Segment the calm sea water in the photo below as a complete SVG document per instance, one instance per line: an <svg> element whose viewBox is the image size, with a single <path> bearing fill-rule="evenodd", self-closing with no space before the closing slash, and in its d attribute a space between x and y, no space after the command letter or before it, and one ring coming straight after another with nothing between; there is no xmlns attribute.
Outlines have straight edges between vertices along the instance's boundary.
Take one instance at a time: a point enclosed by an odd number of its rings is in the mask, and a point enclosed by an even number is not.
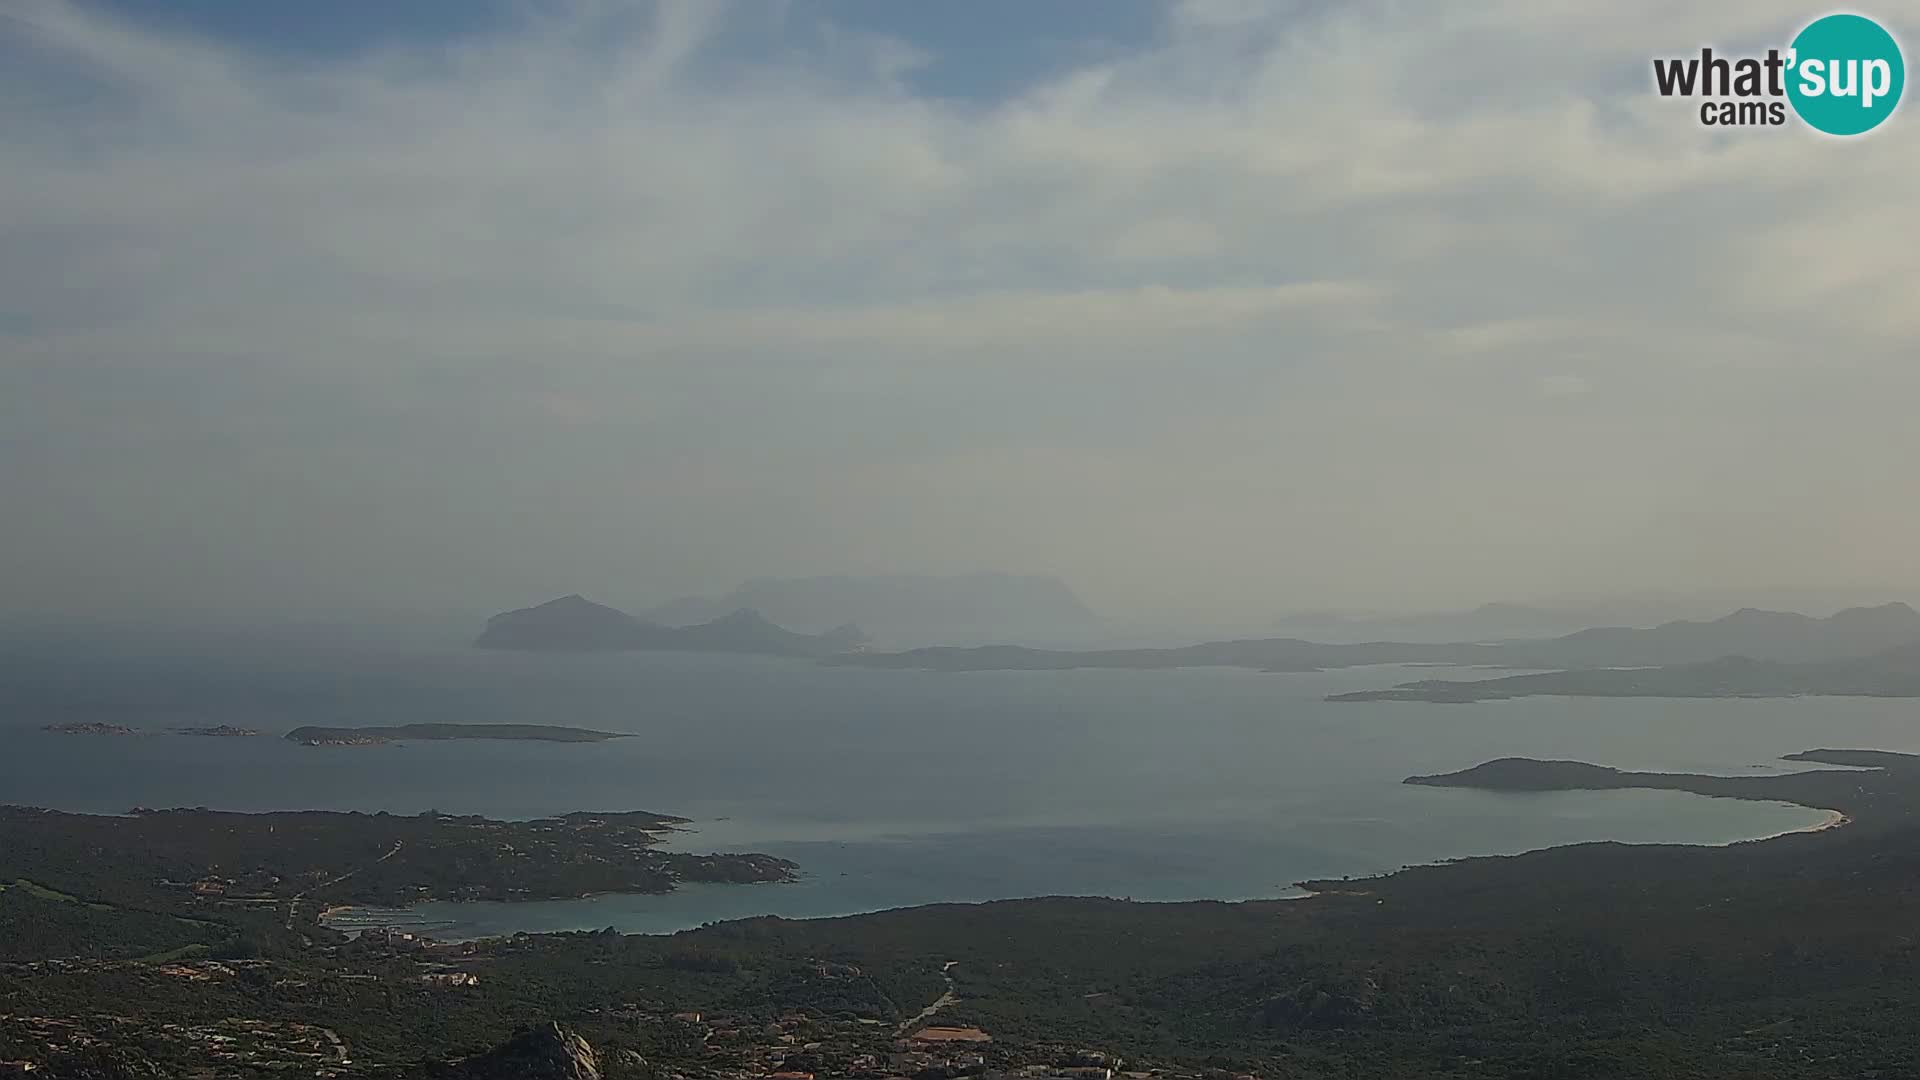
<svg viewBox="0 0 1920 1080"><path fill-rule="evenodd" d="M825 668L802 662L707 655L525 656L463 649L198 640L100 646L9 645L0 656L0 801L104 813L149 806L447 811L524 818L581 809L670 811L696 819L676 843L689 850L761 850L797 860L806 880L792 885L687 887L670 896L611 896L555 903L426 905L411 916L454 934L607 927L656 933L749 914L836 915L912 904L1061 894L1163 899L1284 897L1301 878L1371 874L1419 862L1593 840L1724 843L1812 825L1823 815L1803 808L1649 792L1508 795L1402 786L1400 779L1508 755L1572 758L1628 768L1737 772L1785 768L1778 755L1825 744L1920 751L1913 702L1840 699L1694 701L1539 699L1457 706L1410 703L1325 704L1323 695L1434 674L1430 669L1375 668L1308 675L1229 670L934 673ZM450 742L349 749L303 748L272 737L301 724L361 725L428 721L550 723L632 732L640 737L597 744ZM226 723L266 730L263 738L72 736L37 730L61 721L104 721L148 729Z"/></svg>

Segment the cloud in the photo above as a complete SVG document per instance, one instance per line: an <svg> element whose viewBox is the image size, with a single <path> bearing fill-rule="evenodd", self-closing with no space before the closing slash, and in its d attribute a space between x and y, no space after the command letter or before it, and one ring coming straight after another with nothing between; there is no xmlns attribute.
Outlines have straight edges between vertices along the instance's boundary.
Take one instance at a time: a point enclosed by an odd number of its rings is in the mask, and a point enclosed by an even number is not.
<svg viewBox="0 0 1920 1080"><path fill-rule="evenodd" d="M1539 381L1539 389L1541 394L1548 397L1566 397L1582 395L1592 392L1592 385L1588 380L1579 376L1561 374L1542 376Z"/></svg>
<svg viewBox="0 0 1920 1080"><path fill-rule="evenodd" d="M523 20L448 42L289 60L48 0L0 0L0 177L0 429L9 432L0 493L54 510L6 541L16 603L268 605L382 599L441 606L513 590L622 588L644 600L768 571L1055 569L1117 609L1337 604L1413 606L1574 587L1685 583L1718 567L1676 563L1660 530L1675 506L1749 506L1784 472L1804 479L1920 451L1888 411L1913 385L1917 143L1901 131L1846 145L1791 130L1712 134L1646 88L1648 58L1718 43L1783 41L1805 14L1797 4L1581 4L1182 4L1149 44L1084 60L992 101L919 98L905 79L929 47L830 24L831 10L713 3L541 5ZM1902 574L1917 520L1875 536L1840 569L1798 552L1742 571L1812 581L1837 572ZM1738 541L1733 515L1694 514L1689 550ZM1785 423L1819 427L1824 444L1787 446L1767 434ZM1431 543L1388 542L1413 516ZM144 566L95 588L100 564ZM1857 510L1838 495L1820 505L1844 524ZM1167 558L1196 535L1212 558ZM1459 486L1486 511L1460 514Z"/></svg>

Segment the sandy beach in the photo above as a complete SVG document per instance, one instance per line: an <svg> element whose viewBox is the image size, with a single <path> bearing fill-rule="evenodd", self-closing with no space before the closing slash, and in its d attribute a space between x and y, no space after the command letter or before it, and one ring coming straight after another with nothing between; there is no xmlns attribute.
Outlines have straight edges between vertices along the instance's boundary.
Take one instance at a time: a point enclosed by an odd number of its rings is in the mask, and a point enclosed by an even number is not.
<svg viewBox="0 0 1920 1080"><path fill-rule="evenodd" d="M1826 818L1820 822L1798 829L1788 831L1779 835L1789 835L1801 833L1812 833L1840 827L1851 823L1852 819L1847 815L1837 810L1825 809Z"/></svg>

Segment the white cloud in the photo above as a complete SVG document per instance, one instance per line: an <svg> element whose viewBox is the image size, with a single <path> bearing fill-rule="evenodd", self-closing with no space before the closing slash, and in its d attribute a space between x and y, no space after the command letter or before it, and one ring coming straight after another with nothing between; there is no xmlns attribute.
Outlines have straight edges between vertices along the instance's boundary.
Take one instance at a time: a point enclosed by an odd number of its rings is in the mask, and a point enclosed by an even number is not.
<svg viewBox="0 0 1920 1080"><path fill-rule="evenodd" d="M1913 382L1917 144L1903 131L1848 145L1790 130L1712 135L1645 87L1648 58L1706 43L1773 42L1803 22L1798 4L1587 3L1183 5L1158 40L987 104L916 99L901 76L925 58L914 48L854 32L758 39L763 58L713 76L716 35L779 29L763 9L715 4L565 6L478 40L296 63L161 32L53 0L0 0L0 102L10 105L0 178L0 421L35 452L0 474L0 493L85 512L100 534L77 552L57 517L16 533L7 588L25 604L80 596L102 560L290 545L300 572L138 574L97 601L257 603L399 591L432 605L576 567L579 587L668 594L757 572L1037 566L1068 573L1108 606L1438 603L1573 587L1678 583L1721 567L1677 565L1633 527L1682 504L1737 508L1769 495L1768 471L1861 468L1860 439L1910 461L1918 436L1872 426ZM1784 554L1763 572L1815 581L1835 572L1901 574L1920 519L1889 536L1885 511L1844 570ZM224 453L303 463L278 486L236 483ZM1694 550L1737 540L1729 515L1688 516ZM1382 538L1413 514L1433 541L1420 561ZM530 490L559 530L492 517ZM1826 446L1785 446L1766 434L1786 422L1827 430ZM1199 533L1214 554L1168 564L1167 545ZM1515 492L1486 491L1519 471L1539 482ZM363 480L368 462L409 463Z"/></svg>

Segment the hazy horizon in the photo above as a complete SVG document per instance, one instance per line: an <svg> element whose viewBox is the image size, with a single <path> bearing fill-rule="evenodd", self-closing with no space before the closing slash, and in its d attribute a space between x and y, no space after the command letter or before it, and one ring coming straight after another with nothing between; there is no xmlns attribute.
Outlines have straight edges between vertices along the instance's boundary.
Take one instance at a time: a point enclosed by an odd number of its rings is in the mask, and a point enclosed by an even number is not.
<svg viewBox="0 0 1920 1080"><path fill-rule="evenodd" d="M1289 608L1182 617L1094 609L1084 623L1034 622L1010 611L997 618L954 621L935 603L910 628L833 612L816 619L773 619L789 629L816 630L850 621L881 634L874 643L880 648L1007 643L1059 648L1161 647L1228 638L1294 637L1333 642L1376 640L1456 641L1481 639L1491 618L1496 638L1549 638L1600 625L1648 627L1676 621L1708 622L1744 609L1790 612L1822 619L1844 610L1898 603L1920 607L1920 590L1889 587L1783 587L1750 589L1563 595L1516 601L1501 598L1456 608ZM57 629L82 634L73 644L85 645L95 631L135 634L134 641L181 632L266 633L285 645L309 633L371 635L367 643L467 643L492 615L550 601L556 596L526 594L445 607L321 607L260 612L183 609L141 613L54 608L0 610L0 633L33 638ZM616 588L574 592L641 618L676 626L704 621L713 616L661 617L682 601L719 599L722 589L705 596L629 597ZM1490 608L1535 615L1548 621L1508 625Z"/></svg>
<svg viewBox="0 0 1920 1080"><path fill-rule="evenodd" d="M1058 575L1099 615L1155 625L1235 627L1297 611L1417 612L1635 593L1914 597L1920 509L1910 498L1920 334L1916 120L1850 142L1790 129L1711 134L1647 87L1650 55L1784 40L1814 12L1802 3L1383 5L1195 3L1001 8L971 19L944 5L558 2L418 6L403 18L356 1L322 19L240 5L0 0L0 506L0 615L46 612L145 619L493 611L576 592L630 609L773 575L1002 572Z"/></svg>

